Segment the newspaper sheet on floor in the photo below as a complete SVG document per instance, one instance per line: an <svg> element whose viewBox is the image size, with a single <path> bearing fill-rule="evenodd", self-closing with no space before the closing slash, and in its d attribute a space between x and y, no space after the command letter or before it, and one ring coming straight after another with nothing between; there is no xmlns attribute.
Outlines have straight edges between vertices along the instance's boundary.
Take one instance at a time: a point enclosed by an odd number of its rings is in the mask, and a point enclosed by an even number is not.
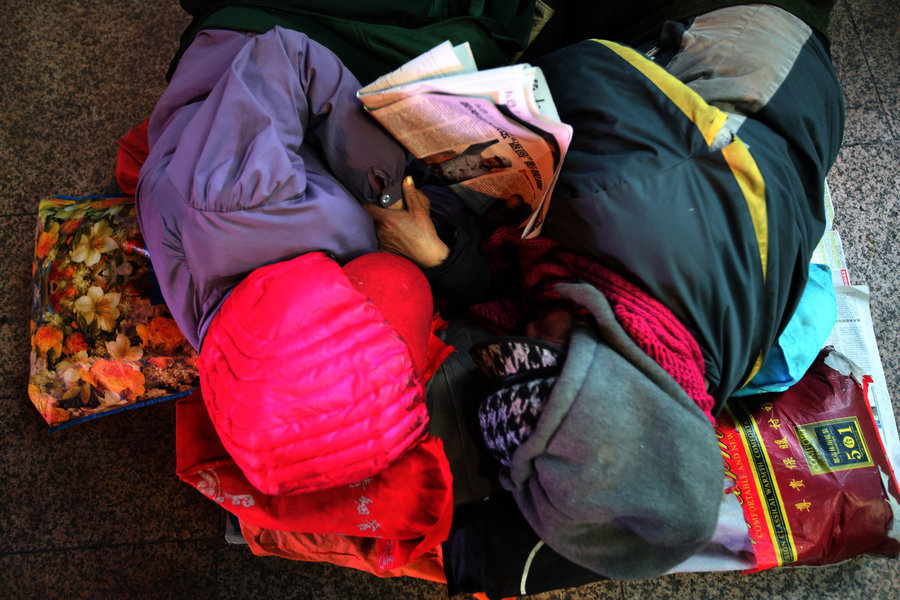
<svg viewBox="0 0 900 600"><path fill-rule="evenodd" d="M839 235L832 227L834 208L827 185L825 200L828 217L825 234L813 255L812 262L826 265L831 269L838 310L836 323L826 343L849 358L860 370L853 374L861 381L864 374L873 379L868 388L868 397L887 455L895 474L900 464L900 440L876 339L870 311L868 286L862 285L852 285Z"/></svg>
<svg viewBox="0 0 900 600"><path fill-rule="evenodd" d="M365 107L415 158L420 160L437 181L447 185L477 214L484 214L502 201L511 207L527 204L532 210L523 226L523 237L533 237L540 232L549 207L550 198L572 135L572 127L561 122L541 70L525 63L478 72L468 43L457 46L445 42L358 91L358 96Z"/></svg>

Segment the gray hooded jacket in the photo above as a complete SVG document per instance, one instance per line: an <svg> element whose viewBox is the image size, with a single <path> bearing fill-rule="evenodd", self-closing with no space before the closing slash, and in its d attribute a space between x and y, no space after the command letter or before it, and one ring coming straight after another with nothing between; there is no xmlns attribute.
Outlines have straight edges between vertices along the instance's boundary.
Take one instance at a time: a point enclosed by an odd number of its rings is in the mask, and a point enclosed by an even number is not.
<svg viewBox="0 0 900 600"><path fill-rule="evenodd" d="M723 461L711 424L695 403L663 369L638 348L617 322L604 295L587 284L565 284L557 287L564 296L588 309L596 319L597 327L574 330L563 369L532 435L513 454L509 472L501 475L501 484L511 491L520 509L540 538L560 555L599 574L615 579L634 580L660 575L699 550L713 536L722 495Z"/></svg>

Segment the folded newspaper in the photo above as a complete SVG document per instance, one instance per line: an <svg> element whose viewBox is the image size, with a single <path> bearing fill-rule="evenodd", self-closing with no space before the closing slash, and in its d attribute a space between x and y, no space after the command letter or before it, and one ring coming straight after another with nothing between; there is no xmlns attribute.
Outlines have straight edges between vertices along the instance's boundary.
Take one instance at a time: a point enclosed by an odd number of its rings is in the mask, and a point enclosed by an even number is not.
<svg viewBox="0 0 900 600"><path fill-rule="evenodd" d="M447 185L477 214L483 214L502 201L509 206L527 204L531 210L529 218L523 223L523 238L540 234L549 207L550 197L572 136L572 127L561 122L540 68L523 64L478 71L468 43L453 46L448 40L361 89L357 94L364 106L414 157L422 162L436 181Z"/></svg>

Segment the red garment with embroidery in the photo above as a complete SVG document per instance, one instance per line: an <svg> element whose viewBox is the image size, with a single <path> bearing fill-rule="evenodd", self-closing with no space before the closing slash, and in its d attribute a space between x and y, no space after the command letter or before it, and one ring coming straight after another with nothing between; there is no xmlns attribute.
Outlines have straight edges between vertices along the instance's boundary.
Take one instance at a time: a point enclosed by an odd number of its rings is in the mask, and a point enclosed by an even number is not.
<svg viewBox="0 0 900 600"><path fill-rule="evenodd" d="M544 236L523 240L519 231L511 227L501 227L494 232L481 249L491 257L495 280L505 281L515 276L521 283L521 298L506 298L474 306L471 310L477 317L505 333L520 327L528 314L541 305L561 298L554 288L555 284L584 281L594 286L606 296L621 326L641 349L673 377L713 423L712 411L714 400L707 391L705 380L705 365L698 343L669 309L631 281L602 265L593 258L567 250L558 242Z"/></svg>
<svg viewBox="0 0 900 600"><path fill-rule="evenodd" d="M374 538L384 568L397 568L423 555L445 540L449 533L453 508L451 475L441 440L429 436L408 454L376 476L357 483L305 494L279 496L263 494L253 487L227 453L218 438L208 415L200 392L196 391L176 402L176 452L178 477L246 522L260 528L284 531L347 535Z"/></svg>
<svg viewBox="0 0 900 600"><path fill-rule="evenodd" d="M242 534L252 552L259 556L278 556L284 558L309 562L324 562L365 571L380 577L408 576L446 584L441 546L437 545L423 553L415 553L418 557L401 566L395 566L397 545L394 540L387 543L380 539L337 535L288 532L260 528L241 521Z"/></svg>

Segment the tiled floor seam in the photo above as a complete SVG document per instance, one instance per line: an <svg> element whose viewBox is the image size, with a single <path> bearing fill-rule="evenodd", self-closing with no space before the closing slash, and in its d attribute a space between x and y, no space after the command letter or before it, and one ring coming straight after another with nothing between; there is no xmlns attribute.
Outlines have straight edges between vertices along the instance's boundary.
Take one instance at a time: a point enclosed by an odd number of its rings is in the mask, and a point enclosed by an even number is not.
<svg viewBox="0 0 900 600"><path fill-rule="evenodd" d="M154 540L124 542L102 543L66 546L62 547L15 551L6 551L0 552L0 559L18 556L30 556L43 554L64 552L101 550L106 549L171 544L188 543L206 543L212 541L221 541L225 543L220 535L191 538L174 538Z"/></svg>
<svg viewBox="0 0 900 600"><path fill-rule="evenodd" d="M885 99L884 92L875 73L877 65L873 66L872 61L873 56L869 53L863 52L863 60L869 77L875 84L873 88L876 95L881 115L887 120L888 129L891 133L891 139L895 141L900 137L900 124L894 119L887 100ZM856 39L861 48L865 48L868 41L867 36L863 35L854 14L852 7L845 1L846 16L849 20Z"/></svg>

